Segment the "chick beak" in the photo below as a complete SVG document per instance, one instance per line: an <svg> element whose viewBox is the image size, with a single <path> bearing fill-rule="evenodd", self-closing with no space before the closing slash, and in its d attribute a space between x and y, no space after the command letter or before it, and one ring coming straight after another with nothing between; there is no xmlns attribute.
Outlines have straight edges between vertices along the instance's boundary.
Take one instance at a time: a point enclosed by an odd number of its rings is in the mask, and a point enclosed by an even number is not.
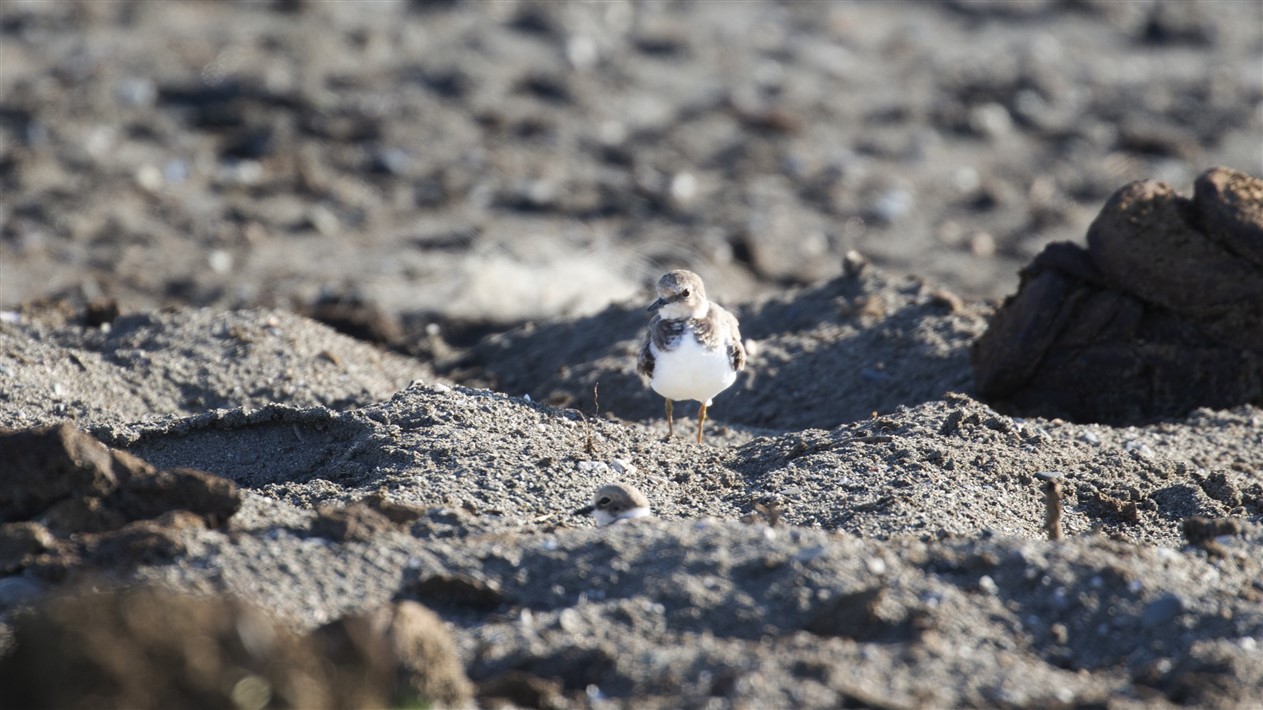
<svg viewBox="0 0 1263 710"><path fill-rule="evenodd" d="M592 513L595 509L595 505L588 505L578 509L573 512L573 515L587 515Z"/></svg>
<svg viewBox="0 0 1263 710"><path fill-rule="evenodd" d="M651 312L657 311L668 303L668 300L664 298L659 298L656 300L647 307L646 311Z"/></svg>

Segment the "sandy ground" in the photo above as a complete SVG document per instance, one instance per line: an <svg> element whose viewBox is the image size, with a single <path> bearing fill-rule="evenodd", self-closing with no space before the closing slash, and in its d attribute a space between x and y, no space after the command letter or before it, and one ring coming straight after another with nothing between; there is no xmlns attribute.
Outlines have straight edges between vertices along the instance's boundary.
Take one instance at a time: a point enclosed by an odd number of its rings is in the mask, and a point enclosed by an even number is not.
<svg viewBox="0 0 1263 710"><path fill-rule="evenodd" d="M0 9L0 426L14 431L69 421L82 433L38 440L5 433L6 491L0 503L0 689L35 704L88 705L108 686L119 706L189 701L191 684L163 695L163 683L211 666L206 648L168 647L120 614L46 605L65 590L141 582L184 595L142 603L202 623L225 650L217 705L370 706L439 698L439 705L809 707L1249 707L1263 700L1263 407L1246 401L1128 426L996 411L976 388L970 354L1024 267L1053 240L1086 244L1089 226L1116 189L1137 178L1163 179L1184 195L1211 165L1263 173L1263 11L1253 2L612 3L84 3L10 1ZM705 444L665 436L660 403L632 372L653 278L671 267L693 268L739 317L752 351L750 371L715 402ZM408 691L366 672L362 695L330 669L345 661L364 627L391 639ZM658 517L599 529L574 511L612 479L638 486ZM275 622L271 654L216 621L253 615ZM1063 539L1047 540L1045 476L1060 473ZM112 680L54 681L72 648ZM37 638L65 639L40 656ZM186 652L201 664L162 666ZM688 432L696 409L676 407Z"/></svg>

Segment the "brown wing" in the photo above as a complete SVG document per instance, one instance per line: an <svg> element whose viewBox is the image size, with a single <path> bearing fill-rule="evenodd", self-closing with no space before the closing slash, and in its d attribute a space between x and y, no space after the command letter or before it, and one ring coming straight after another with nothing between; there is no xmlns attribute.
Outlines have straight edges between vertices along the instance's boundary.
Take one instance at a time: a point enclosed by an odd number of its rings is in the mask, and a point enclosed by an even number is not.
<svg viewBox="0 0 1263 710"><path fill-rule="evenodd" d="M747 356L739 331L738 322L735 316L730 312L723 310L722 316L729 326L730 331L734 336L728 347L728 351L729 361L734 370L739 371L744 369L746 362Z"/></svg>
<svg viewBox="0 0 1263 710"><path fill-rule="evenodd" d="M639 353L636 366L637 372L652 380L655 364L655 358L651 350L650 344L653 330L652 325L646 336Z"/></svg>
<svg viewBox="0 0 1263 710"><path fill-rule="evenodd" d="M735 371L742 371L746 363L746 352L740 338L733 340L730 344L728 349L729 361Z"/></svg>

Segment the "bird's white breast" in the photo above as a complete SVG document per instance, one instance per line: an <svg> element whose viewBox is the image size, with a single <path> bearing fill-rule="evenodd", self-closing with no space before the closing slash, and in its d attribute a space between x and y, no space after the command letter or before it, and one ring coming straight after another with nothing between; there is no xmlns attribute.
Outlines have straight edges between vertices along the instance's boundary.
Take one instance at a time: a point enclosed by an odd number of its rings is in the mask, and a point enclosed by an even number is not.
<svg viewBox="0 0 1263 710"><path fill-rule="evenodd" d="M695 400L709 405L712 398L734 383L736 375L729 361L726 342L717 350L708 350L698 342L691 332L686 332L680 337L678 346L670 350L663 350L651 344L651 349L655 359L650 385L657 393L671 400Z"/></svg>
<svg viewBox="0 0 1263 710"><path fill-rule="evenodd" d="M628 520L649 517L653 516L649 507L634 507L615 515L606 510L598 509L594 510L594 516L598 526L606 526L624 520Z"/></svg>

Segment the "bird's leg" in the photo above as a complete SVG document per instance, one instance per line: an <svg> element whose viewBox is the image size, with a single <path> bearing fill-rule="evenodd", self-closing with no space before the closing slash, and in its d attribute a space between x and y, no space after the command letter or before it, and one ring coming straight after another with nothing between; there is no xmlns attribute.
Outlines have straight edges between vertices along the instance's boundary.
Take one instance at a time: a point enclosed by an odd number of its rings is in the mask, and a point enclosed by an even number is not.
<svg viewBox="0 0 1263 710"><path fill-rule="evenodd" d="M667 440L671 439L673 436L673 421L672 417L673 411L673 401L669 398L665 398L665 410L668 427L668 433Z"/></svg>
<svg viewBox="0 0 1263 710"><path fill-rule="evenodd" d="M700 407L698 422L697 443L702 443L703 427L706 417L707 405L703 402Z"/></svg>

